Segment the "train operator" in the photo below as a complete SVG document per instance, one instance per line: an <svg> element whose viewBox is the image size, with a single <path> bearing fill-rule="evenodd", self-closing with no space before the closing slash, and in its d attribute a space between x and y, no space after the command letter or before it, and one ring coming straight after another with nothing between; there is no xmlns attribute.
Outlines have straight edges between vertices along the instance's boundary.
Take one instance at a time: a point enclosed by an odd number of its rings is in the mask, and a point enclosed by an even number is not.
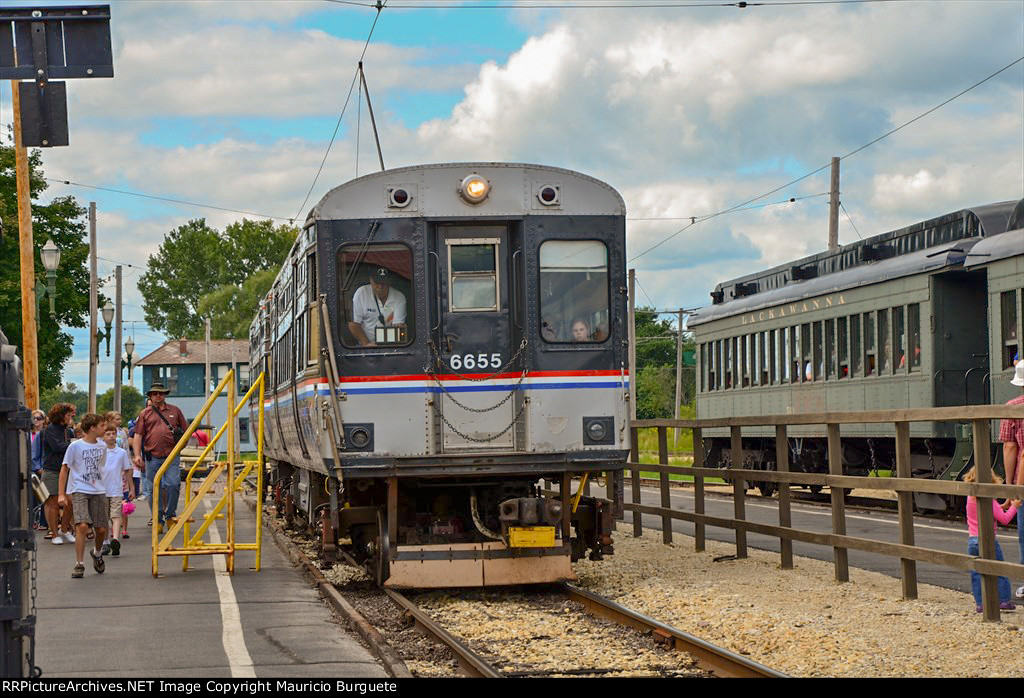
<svg viewBox="0 0 1024 698"><path fill-rule="evenodd" d="M1024 485L1024 419L1003 419L1000 425L999 439L1003 444L1003 459L1006 475L1006 484ZM1024 506L1018 510L1017 518L1020 561L1024 565ZM1014 377L1010 381L1012 385L1024 388L1024 359L1016 364ZM1024 395L1008 400L1007 405L1024 405ZM1016 590L1016 596L1024 599L1024 584Z"/></svg>
<svg viewBox="0 0 1024 698"><path fill-rule="evenodd" d="M376 346L375 331L378 327L404 327L406 320L406 300L404 294L392 288L392 274L387 268L381 267L373 271L369 278L370 284L359 287L353 295L352 314L352 321L348 322L349 330L361 346Z"/></svg>

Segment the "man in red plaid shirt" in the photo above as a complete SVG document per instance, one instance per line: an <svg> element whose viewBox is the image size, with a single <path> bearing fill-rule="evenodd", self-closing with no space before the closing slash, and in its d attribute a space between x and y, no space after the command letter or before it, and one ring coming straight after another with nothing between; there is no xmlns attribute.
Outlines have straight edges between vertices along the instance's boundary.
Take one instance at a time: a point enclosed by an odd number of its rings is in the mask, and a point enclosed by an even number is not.
<svg viewBox="0 0 1024 698"><path fill-rule="evenodd" d="M1024 419L1003 419L1000 424L999 441L1003 443L1003 461L1006 473L1006 484L1024 485ZM1017 516L1020 562L1024 565L1024 510L1023 506ZM1016 364L1014 377L1011 381L1012 385L1024 388L1024 359ZM1006 405L1024 405L1024 394L1007 402ZM1016 596L1024 599L1024 584L1016 590Z"/></svg>

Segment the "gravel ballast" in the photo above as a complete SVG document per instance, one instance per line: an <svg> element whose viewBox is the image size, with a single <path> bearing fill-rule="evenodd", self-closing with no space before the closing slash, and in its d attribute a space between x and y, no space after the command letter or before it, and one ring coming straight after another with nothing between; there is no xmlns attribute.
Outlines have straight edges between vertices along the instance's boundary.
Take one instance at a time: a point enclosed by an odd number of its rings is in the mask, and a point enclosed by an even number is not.
<svg viewBox="0 0 1024 698"><path fill-rule="evenodd" d="M663 545L659 531L645 531L643 538L635 538L621 526L615 535L615 554L599 562L581 561L573 564L582 587L611 598L629 608L790 675L813 677L1024 677L1024 605L1014 612L1003 612L1003 623L986 623L975 611L972 595L919 583L919 600L901 600L901 580L851 567L849 584L835 582L833 563L795 557L795 570L780 570L778 554L750 549L748 559L712 561L736 553L733 545L708 540L705 553L694 552L693 538L678 534L674 545Z"/></svg>

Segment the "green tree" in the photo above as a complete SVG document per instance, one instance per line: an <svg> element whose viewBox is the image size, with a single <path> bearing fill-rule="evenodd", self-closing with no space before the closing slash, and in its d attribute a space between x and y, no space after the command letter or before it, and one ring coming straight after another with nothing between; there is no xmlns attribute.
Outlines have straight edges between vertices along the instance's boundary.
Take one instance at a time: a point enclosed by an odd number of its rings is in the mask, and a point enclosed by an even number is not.
<svg viewBox="0 0 1024 698"><path fill-rule="evenodd" d="M199 305L200 316L211 318L211 337L219 339L224 338L247 339L250 325L261 301L269 290L277 274L277 269L267 269L255 273L240 286L234 285L226 285L201 297Z"/></svg>
<svg viewBox="0 0 1024 698"><path fill-rule="evenodd" d="M674 367L649 365L639 370L637 382L637 419L646 419L669 418L674 417L675 379Z"/></svg>
<svg viewBox="0 0 1024 698"><path fill-rule="evenodd" d="M271 221L251 221L247 219L229 225L223 233L207 225L205 219L196 219L170 231L156 254L149 257L147 270L140 278L138 285L144 299L146 321L152 327L171 337L201 338L204 334L204 320L199 306L202 298L227 286L242 286L256 272L272 269L276 271L294 242L299 229L286 225L274 226Z"/></svg>
<svg viewBox="0 0 1024 698"><path fill-rule="evenodd" d="M64 365L72 355L73 338L60 327L85 327L88 319L89 272L87 265L88 250L86 225L82 219L86 212L72 196L59 197L44 205L36 202L49 186L44 178L39 151L30 151L29 164L32 207L35 274L37 281L46 279L39 252L49 238L62 251L56 282L55 319L50 317L48 300L40 305L37 326L40 391L59 388ZM23 340L21 309L21 288L19 254L18 211L14 148L0 145L0 219L5 223L5 233L0 240L0 324L11 343L21 347Z"/></svg>
<svg viewBox="0 0 1024 698"><path fill-rule="evenodd" d="M656 314L650 307L640 307L635 310L636 321L637 409L638 418L670 418L674 416L675 380L678 329L672 314ZM695 396L695 369L684 365L682 369L681 401L684 405L693 401ZM683 331L683 351L693 350L694 344L692 334Z"/></svg>
<svg viewBox="0 0 1024 698"><path fill-rule="evenodd" d="M58 386L41 390L40 397L40 408L47 412L55 403L69 403L75 405L79 418L88 411L88 392L83 389L79 389L77 385L69 382L63 387Z"/></svg>
<svg viewBox="0 0 1024 698"><path fill-rule="evenodd" d="M131 386L122 385L121 390L121 412L124 424L135 417L142 409L145 405L145 397L135 388ZM113 410L114 387L112 387L97 398L97 411L101 414L105 412Z"/></svg>

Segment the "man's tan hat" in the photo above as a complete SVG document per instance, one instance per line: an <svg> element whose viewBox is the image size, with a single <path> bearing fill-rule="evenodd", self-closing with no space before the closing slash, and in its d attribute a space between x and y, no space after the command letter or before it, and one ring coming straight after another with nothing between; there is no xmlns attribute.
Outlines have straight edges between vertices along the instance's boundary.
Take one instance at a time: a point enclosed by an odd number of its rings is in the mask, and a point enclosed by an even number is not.
<svg viewBox="0 0 1024 698"><path fill-rule="evenodd" d="M161 383L155 382L150 387L146 394L149 395L155 392L164 393L168 393L171 391Z"/></svg>

